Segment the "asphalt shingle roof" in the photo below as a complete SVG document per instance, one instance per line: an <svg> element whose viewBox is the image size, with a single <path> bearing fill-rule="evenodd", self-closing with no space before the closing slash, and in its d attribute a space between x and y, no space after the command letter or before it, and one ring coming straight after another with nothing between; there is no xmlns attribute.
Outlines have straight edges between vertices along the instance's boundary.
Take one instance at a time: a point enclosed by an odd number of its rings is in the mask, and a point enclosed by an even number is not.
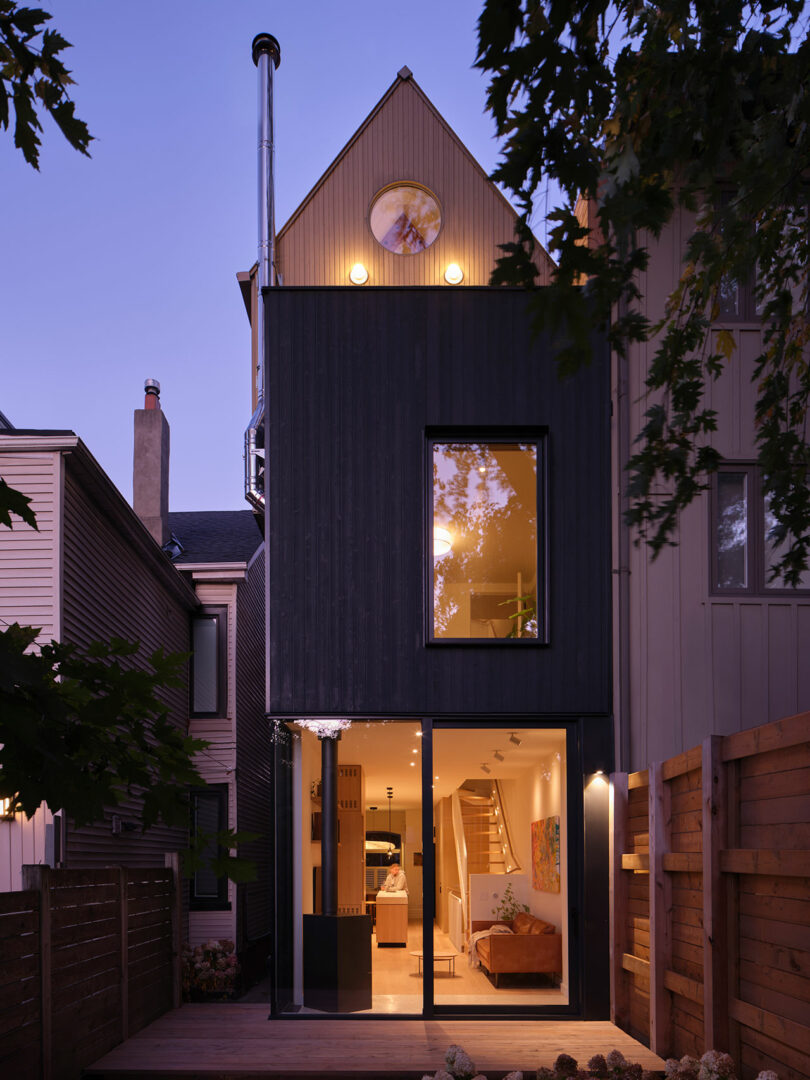
<svg viewBox="0 0 810 1080"><path fill-rule="evenodd" d="M230 511L173 512L168 515L169 528L183 546L183 552L173 561L176 565L206 563L248 562L262 542L262 535L252 510Z"/></svg>

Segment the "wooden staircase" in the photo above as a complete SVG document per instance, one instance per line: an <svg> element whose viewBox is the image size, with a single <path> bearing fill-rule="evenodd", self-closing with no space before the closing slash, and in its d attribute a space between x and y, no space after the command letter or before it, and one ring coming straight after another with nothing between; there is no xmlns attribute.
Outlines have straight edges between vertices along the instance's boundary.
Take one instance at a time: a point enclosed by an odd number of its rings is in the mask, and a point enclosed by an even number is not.
<svg viewBox="0 0 810 1080"><path fill-rule="evenodd" d="M468 873L500 874L506 872L503 844L498 818L491 795L479 793L463 787L459 792L467 854L467 863Z"/></svg>

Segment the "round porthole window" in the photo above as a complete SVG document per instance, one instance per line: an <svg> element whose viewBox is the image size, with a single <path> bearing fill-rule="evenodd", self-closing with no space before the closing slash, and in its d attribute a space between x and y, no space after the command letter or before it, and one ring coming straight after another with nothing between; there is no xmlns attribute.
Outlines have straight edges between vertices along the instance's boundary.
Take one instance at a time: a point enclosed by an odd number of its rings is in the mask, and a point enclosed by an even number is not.
<svg viewBox="0 0 810 1080"><path fill-rule="evenodd" d="M399 183L383 189L375 198L370 209L370 227L375 238L385 249L395 254L410 255L427 249L436 238L441 228L441 210L437 199L426 189L414 184Z"/></svg>

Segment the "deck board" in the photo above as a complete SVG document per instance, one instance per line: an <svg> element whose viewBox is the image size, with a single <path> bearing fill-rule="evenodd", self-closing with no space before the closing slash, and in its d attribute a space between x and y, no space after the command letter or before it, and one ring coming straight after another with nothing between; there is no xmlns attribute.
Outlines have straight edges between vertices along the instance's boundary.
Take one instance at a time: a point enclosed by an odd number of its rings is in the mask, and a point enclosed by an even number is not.
<svg viewBox="0 0 810 1080"><path fill-rule="evenodd" d="M529 1020L511 1021L474 1020L268 1020L265 1004L187 1004L157 1020L86 1069L84 1075L95 1080L132 1080L146 1076L193 1077L215 1080L268 1078L298 1080L321 1077L349 1080L353 1078L412 1078L436 1071L451 1043L461 1044L482 1072L499 1080L510 1070L519 1069L532 1076L539 1065L551 1065L559 1053L569 1053L583 1065L596 1053L606 1054L615 1048L646 1069L662 1071L665 1063L647 1048L609 1022Z"/></svg>

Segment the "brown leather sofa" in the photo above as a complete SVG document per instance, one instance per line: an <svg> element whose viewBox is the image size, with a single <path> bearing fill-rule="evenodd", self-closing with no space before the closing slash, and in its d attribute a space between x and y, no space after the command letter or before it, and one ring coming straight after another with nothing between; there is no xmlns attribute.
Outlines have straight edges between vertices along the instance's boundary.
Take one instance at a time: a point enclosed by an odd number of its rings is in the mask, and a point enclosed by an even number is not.
<svg viewBox="0 0 810 1080"><path fill-rule="evenodd" d="M495 986L499 987L499 974L526 973L546 973L562 975L562 936L556 932L553 925L526 913L519 913L511 923L497 923L511 929L512 934L496 933L478 940L477 954L487 972L494 977ZM472 932L491 928L496 922L472 921Z"/></svg>

